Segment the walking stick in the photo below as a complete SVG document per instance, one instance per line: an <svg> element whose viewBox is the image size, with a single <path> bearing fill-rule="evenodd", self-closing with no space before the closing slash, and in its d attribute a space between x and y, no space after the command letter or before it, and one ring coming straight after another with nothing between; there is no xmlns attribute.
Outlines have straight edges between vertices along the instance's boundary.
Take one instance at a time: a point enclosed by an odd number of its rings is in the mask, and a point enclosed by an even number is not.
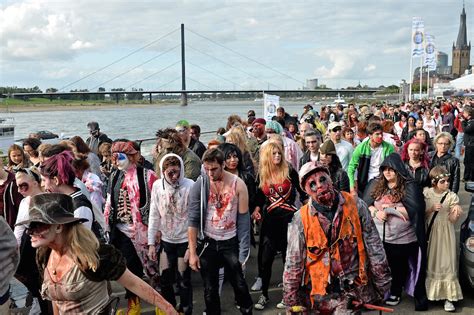
<svg viewBox="0 0 474 315"><path fill-rule="evenodd" d="M363 307L370 310L374 310L379 311L379 314L381 314L384 312L390 313L394 312L394 309L389 308L375 305L363 303L358 301L352 301L352 305L353 305L358 308L361 307Z"/></svg>
<svg viewBox="0 0 474 315"><path fill-rule="evenodd" d="M384 221L383 224L383 242L385 242L385 232L386 228L385 230L386 226L386 221Z"/></svg>

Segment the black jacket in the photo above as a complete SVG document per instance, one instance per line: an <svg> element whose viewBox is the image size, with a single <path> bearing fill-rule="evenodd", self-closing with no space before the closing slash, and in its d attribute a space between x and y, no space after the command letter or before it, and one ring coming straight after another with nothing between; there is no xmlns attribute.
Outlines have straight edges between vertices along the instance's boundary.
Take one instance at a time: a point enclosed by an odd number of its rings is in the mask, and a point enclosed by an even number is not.
<svg viewBox="0 0 474 315"><path fill-rule="evenodd" d="M421 260L419 270L419 275L415 287L415 306L417 310L423 310L427 308L428 301L426 295L426 289L425 285L427 262L427 247L425 231L425 202L421 187L413 179L406 168L398 153L392 153L382 162L380 169L381 176L383 176L382 168L389 167L394 169L398 176L402 176L406 180L405 187L405 194L401 201L408 213L410 222L414 227L421 255ZM367 188L364 193L363 199L368 206L373 205L375 200L371 195L375 185L380 177L370 180Z"/></svg>
<svg viewBox="0 0 474 315"><path fill-rule="evenodd" d="M350 192L350 185L349 178L345 170L341 168L338 168L335 172L331 169L331 178L333 182L333 185L336 190L341 191Z"/></svg>
<svg viewBox="0 0 474 315"><path fill-rule="evenodd" d="M429 187L430 185L429 173L429 169L423 167L419 167L413 171L410 166L407 160L404 164L407 170L410 174L413 179L420 185L420 188Z"/></svg>
<svg viewBox="0 0 474 315"><path fill-rule="evenodd" d="M429 154L430 158L430 170L435 166L440 165L444 166L450 174L450 185L449 189L457 194L459 190L460 178L460 164L458 159L454 156L448 153L439 158L437 157L436 151Z"/></svg>
<svg viewBox="0 0 474 315"><path fill-rule="evenodd" d="M462 120L462 126L464 133L464 144L466 147L470 146L474 146L474 119L470 119L469 121L464 120L463 122Z"/></svg>

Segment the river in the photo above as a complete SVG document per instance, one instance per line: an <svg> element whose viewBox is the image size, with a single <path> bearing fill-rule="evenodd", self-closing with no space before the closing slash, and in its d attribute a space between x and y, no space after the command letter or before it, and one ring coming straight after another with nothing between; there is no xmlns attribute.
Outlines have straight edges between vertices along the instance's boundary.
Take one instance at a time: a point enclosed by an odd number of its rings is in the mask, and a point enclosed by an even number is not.
<svg viewBox="0 0 474 315"><path fill-rule="evenodd" d="M71 137L77 135L86 139L88 135L87 122L92 121L99 122L101 130L113 139L120 138L126 138L134 140L139 139L153 138L158 128L173 127L178 120L185 119L191 124L196 124L200 125L202 132L216 130L220 127L225 127L228 115L237 114L246 119L248 110L254 109L258 118L263 116L263 101L228 101L218 100L216 101L207 101L191 102L188 106L172 105L126 108L125 106L113 108L101 107L91 110L76 110L10 113L5 115L14 118L15 128L15 139L26 138L30 133L42 130L47 130L57 134L62 134L66 137ZM302 114L304 105L311 102L308 99L298 101L282 101L281 104L289 114ZM203 143L209 140L215 135L210 134L201 136Z"/></svg>

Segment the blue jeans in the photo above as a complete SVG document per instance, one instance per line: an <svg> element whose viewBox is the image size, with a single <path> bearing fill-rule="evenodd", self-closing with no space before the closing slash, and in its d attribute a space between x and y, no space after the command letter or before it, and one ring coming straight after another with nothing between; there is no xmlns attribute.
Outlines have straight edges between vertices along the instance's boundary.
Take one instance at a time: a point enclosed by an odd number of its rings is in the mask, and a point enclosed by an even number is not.
<svg viewBox="0 0 474 315"><path fill-rule="evenodd" d="M458 133L456 137L455 150L455 157L459 159L460 159L461 153L462 148L464 140L464 133Z"/></svg>

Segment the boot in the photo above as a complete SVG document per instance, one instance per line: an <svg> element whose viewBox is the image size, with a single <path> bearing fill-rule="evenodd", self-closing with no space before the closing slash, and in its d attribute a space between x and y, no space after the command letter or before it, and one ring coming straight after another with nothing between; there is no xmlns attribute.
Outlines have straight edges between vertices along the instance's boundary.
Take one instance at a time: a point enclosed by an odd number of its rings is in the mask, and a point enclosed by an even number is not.
<svg viewBox="0 0 474 315"><path fill-rule="evenodd" d="M135 297L133 298L129 298L128 301L128 306L127 315L140 315L141 311L141 306L139 297Z"/></svg>

